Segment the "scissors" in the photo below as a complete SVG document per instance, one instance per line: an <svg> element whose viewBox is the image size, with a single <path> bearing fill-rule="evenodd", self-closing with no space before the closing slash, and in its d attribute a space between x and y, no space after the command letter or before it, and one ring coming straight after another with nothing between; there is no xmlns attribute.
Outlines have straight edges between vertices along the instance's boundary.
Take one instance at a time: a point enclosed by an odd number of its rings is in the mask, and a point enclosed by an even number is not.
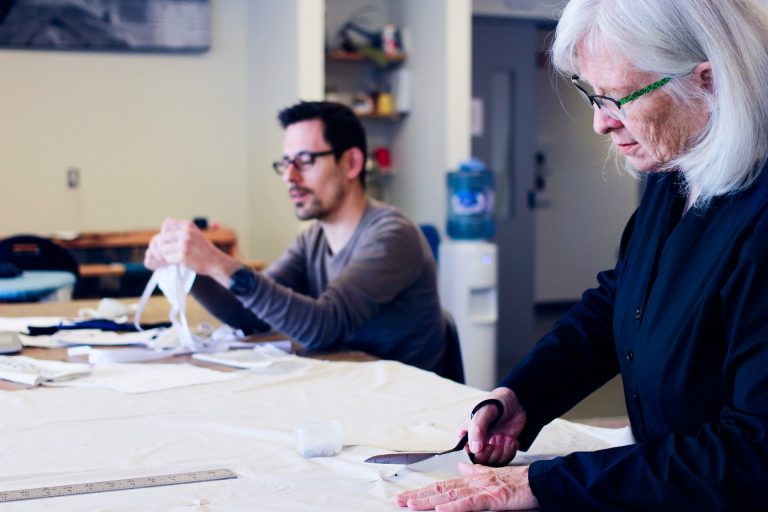
<svg viewBox="0 0 768 512"><path fill-rule="evenodd" d="M363 462L386 464L404 464L408 465L434 458L454 454L463 450L468 442L468 432L466 432L454 447L448 450L440 452L403 452L388 454L383 454L372 456ZM502 403L496 399L486 399L477 404L472 410L470 417L471 418L483 407L487 405L493 405L498 409L498 414L488 426L488 430L492 429L503 416L504 411ZM475 464L474 454L468 452L469 460Z"/></svg>

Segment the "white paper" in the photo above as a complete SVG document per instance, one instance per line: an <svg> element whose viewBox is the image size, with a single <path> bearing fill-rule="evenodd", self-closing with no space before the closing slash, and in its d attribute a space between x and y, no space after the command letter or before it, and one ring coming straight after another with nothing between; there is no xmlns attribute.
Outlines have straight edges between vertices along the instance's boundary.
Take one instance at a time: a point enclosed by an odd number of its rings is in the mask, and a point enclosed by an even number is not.
<svg viewBox="0 0 768 512"><path fill-rule="evenodd" d="M286 342L276 342L272 343L262 343L250 349L243 349L212 353L198 353L191 356L195 359L211 363L245 369L262 368L266 368L271 366L276 362L287 359L292 357L288 353L274 344L279 343L283 343L283 347ZM290 348L290 342L287 343ZM292 359L296 359L295 355Z"/></svg>
<svg viewBox="0 0 768 512"><path fill-rule="evenodd" d="M142 347L115 347L104 349L90 348L87 353L89 364L122 363L134 363L152 361L191 353L186 349L180 348L169 350L158 350Z"/></svg>
<svg viewBox="0 0 768 512"><path fill-rule="evenodd" d="M91 370L90 366L84 364L32 358L24 356L0 356L0 379L7 380L27 385L37 385L48 382L69 380L89 374Z"/></svg>
<svg viewBox="0 0 768 512"><path fill-rule="evenodd" d="M43 327L52 326L57 326L61 323L66 321L69 319L62 317L0 317L0 330L7 331L14 331L20 333L27 333L29 326Z"/></svg>
<svg viewBox="0 0 768 512"><path fill-rule="evenodd" d="M113 346L132 345L148 345L152 344L162 331L162 329L154 329L137 332L122 332L104 331L96 329L77 329L75 330L64 330L58 331L51 336L55 340L67 345Z"/></svg>
<svg viewBox="0 0 768 512"><path fill-rule="evenodd" d="M62 387L87 387L108 388L125 393L140 393L231 380L241 378L237 372L220 372L187 364L122 364L116 363L95 365L90 376L73 381L69 381L55 384Z"/></svg>
<svg viewBox="0 0 768 512"><path fill-rule="evenodd" d="M26 347L49 348L60 348L69 346L69 345L58 340L49 335L30 336L25 334L19 334L22 344Z"/></svg>

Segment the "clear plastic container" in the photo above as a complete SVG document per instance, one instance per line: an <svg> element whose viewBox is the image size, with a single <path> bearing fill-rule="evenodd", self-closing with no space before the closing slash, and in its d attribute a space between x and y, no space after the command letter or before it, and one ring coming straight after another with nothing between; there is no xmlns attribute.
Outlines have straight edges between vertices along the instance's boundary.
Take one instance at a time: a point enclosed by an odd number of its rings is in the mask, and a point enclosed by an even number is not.
<svg viewBox="0 0 768 512"><path fill-rule="evenodd" d="M337 422L333 420L310 420L297 423L294 428L296 434L298 451L303 457L321 457L334 456L340 453L342 445L342 426Z"/></svg>

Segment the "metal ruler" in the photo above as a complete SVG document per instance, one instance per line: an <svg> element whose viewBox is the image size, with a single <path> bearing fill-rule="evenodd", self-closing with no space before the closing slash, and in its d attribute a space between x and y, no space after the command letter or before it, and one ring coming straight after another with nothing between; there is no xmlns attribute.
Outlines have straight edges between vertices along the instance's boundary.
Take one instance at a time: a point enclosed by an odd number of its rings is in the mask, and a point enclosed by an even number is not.
<svg viewBox="0 0 768 512"><path fill-rule="evenodd" d="M110 480L86 483L63 485L16 490L6 491L0 491L0 502L5 502L74 495L106 492L122 490L202 482L237 478L236 474L228 469L215 469L211 470L143 477Z"/></svg>

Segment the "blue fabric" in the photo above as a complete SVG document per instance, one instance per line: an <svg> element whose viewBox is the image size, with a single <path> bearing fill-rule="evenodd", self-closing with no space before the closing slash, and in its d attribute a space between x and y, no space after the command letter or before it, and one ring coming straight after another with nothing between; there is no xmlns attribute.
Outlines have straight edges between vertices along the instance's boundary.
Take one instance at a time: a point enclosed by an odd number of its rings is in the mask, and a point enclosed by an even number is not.
<svg viewBox="0 0 768 512"><path fill-rule="evenodd" d="M97 329L102 331L121 332L137 332L138 330L133 322L126 322L122 323L109 319L91 319L87 320L69 323L60 323L56 325L48 326L27 326L29 336L51 335L61 330L66 330ZM155 323L140 323L142 330L147 330L157 328L167 328L172 326L171 322L159 322Z"/></svg>
<svg viewBox="0 0 768 512"><path fill-rule="evenodd" d="M768 501L768 357L768 173L765 169L760 180L746 191L715 199L705 212L692 210L683 215L684 200L676 173L651 175L643 200L624 231L616 269L598 274L599 287L588 292L502 383L516 392L527 413L527 424L520 441L526 450L544 424L559 416L619 372L623 377L627 410L637 444L614 449L574 454L532 464L528 481L543 510L764 510Z"/></svg>
<svg viewBox="0 0 768 512"><path fill-rule="evenodd" d="M41 299L65 287L73 287L75 283L76 279L74 275L68 272L58 271L24 271L20 276L13 278L8 278L0 279L0 300L9 301L32 301Z"/></svg>
<svg viewBox="0 0 768 512"><path fill-rule="evenodd" d="M440 237L439 233L434 225L428 224L420 224L419 226L429 245L432 252L434 258L437 263L438 261Z"/></svg>

